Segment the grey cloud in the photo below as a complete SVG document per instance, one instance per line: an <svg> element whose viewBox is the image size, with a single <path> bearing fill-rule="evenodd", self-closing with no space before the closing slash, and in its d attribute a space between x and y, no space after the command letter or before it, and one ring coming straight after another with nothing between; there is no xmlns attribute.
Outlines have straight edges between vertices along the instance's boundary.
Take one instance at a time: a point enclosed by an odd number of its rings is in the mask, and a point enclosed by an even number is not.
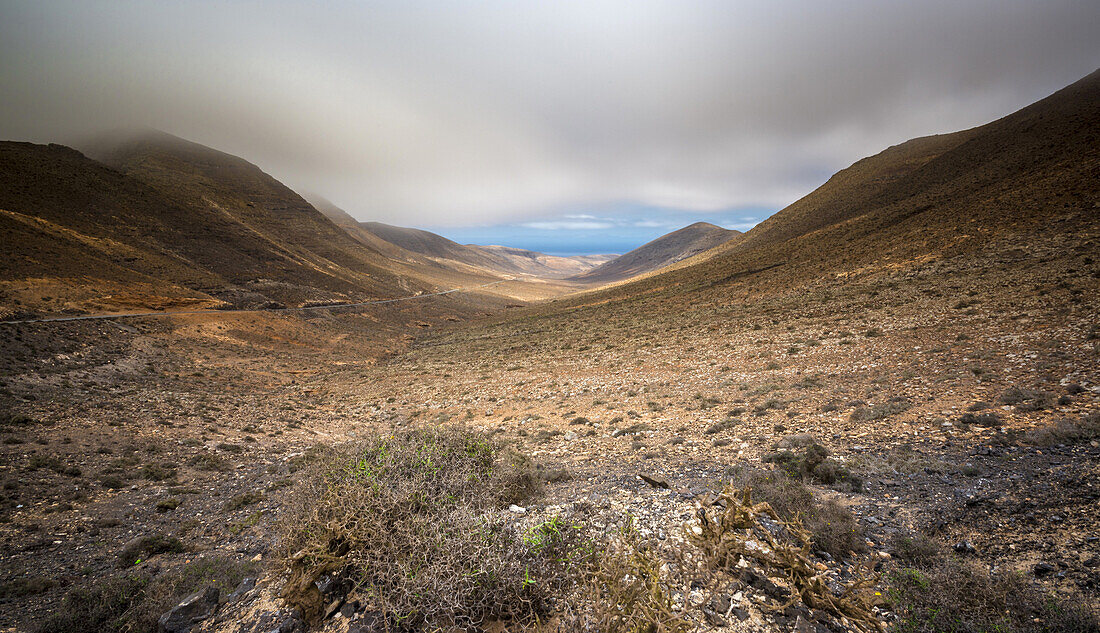
<svg viewBox="0 0 1100 633"><path fill-rule="evenodd" d="M1100 58L1100 6L1094 2L987 0L964 2L645 2L331 2L325 3L0 2L0 137L63 142L108 128L152 126L246 157L292 186L320 192L358 217L412 225L456 225L543 218L550 211L616 201L699 210L786 205L852 161L910 137L975 126L1027 104L1092 71Z"/></svg>

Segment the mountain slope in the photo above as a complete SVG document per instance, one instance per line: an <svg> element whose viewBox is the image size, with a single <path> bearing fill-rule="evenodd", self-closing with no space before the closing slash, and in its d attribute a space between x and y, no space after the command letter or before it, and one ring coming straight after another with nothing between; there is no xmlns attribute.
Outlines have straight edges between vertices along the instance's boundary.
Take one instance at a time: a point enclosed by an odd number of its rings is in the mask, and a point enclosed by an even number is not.
<svg viewBox="0 0 1100 633"><path fill-rule="evenodd" d="M376 223L361 223L331 202L319 196L311 195L315 207L352 237L389 258L399 270L435 283L456 286L479 285L497 280L510 280L479 291L484 294L492 294L523 300L543 299L576 290L575 284L556 281L574 271L586 270L613 256L601 255L560 258L526 250L495 246L461 245L431 232ZM523 276L521 280L513 280L514 276Z"/></svg>
<svg viewBox="0 0 1100 633"><path fill-rule="evenodd" d="M1045 248L1073 248L1097 251L1100 195L1100 70L1045 99L994 122L964 132L910 141L861 161L833 177L829 182L752 230L740 240L719 247L707 260L578 299L576 303L601 303L616 297L661 296L678 304L706 297L718 301L789 291L833 279L855 279L867 276L922 274L936 270L939 262L991 257L1000 262L1037 256Z"/></svg>
<svg viewBox="0 0 1100 633"><path fill-rule="evenodd" d="M742 235L739 231L724 229L715 225L703 222L698 222L662 236L621 256L573 278L578 281L594 283L607 283L633 277L660 269L698 254L737 239Z"/></svg>
<svg viewBox="0 0 1100 633"><path fill-rule="evenodd" d="M163 134L146 135L98 146L93 150L114 168L70 148L7 142L0 144L0 224L7 256L0 266L0 282L7 310L72 311L231 305L254 306L273 301L291 305L311 301L351 301L402 296L435 289L421 281L393 273L385 256L351 239L294 192L242 159Z"/></svg>

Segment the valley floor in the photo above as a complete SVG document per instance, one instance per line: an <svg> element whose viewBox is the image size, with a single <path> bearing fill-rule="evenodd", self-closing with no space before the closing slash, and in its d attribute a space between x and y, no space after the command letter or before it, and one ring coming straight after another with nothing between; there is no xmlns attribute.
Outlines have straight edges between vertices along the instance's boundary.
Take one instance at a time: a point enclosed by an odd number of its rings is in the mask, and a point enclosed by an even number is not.
<svg viewBox="0 0 1100 633"><path fill-rule="evenodd" d="M901 534L925 535L990 568L1019 571L1049 591L1095 602L1100 592L1100 282L1080 244L1035 242L1022 254L988 255L828 281L739 302L730 288L716 287L688 301L673 293L598 305L549 303L470 323L438 321L377 333L372 316L196 316L165 321L4 326L0 512L0 628L25 631L59 606L66 592L122 570L164 570L216 552L272 584L277 574L261 575L272 553L284 493L295 485L296 459L313 445L351 441L370 433L427 423L461 424L489 431L560 474L518 520L531 521L564 511L633 515L642 534L674 543L703 500L746 471L775 469L764 459L811 437L863 485L811 483L814 495L837 500L857 517L861 551L852 562L837 563L840 578L867 559L887 573ZM715 617L707 591L689 587L673 598L686 617L708 628L780 630L813 620L813 613L767 610L768 590L748 586L723 598L734 607ZM141 536L179 538L180 547L142 553Z"/></svg>

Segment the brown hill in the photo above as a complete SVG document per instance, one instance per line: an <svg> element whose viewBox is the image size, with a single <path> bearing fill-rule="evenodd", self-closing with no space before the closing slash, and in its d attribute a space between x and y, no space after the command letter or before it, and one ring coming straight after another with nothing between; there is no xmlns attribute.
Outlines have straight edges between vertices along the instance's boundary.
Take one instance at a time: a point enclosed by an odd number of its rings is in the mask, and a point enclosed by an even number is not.
<svg viewBox="0 0 1100 633"><path fill-rule="evenodd" d="M0 266L0 287L5 311L69 312L230 305L255 307L273 302L294 305L309 302L346 302L395 297L498 281L500 277L481 272L458 274L424 258L414 261L392 259L391 246L378 239L380 250L351 238L297 194L245 160L158 132L94 143L91 150L104 161L99 163L70 148L19 143L0 143L0 225L8 257Z"/></svg>
<svg viewBox="0 0 1100 633"><path fill-rule="evenodd" d="M666 267L737 239L742 235L739 231L724 229L718 226L704 222L698 222L660 237L619 257L607 262L573 278L577 281L596 283L609 283L649 273Z"/></svg>

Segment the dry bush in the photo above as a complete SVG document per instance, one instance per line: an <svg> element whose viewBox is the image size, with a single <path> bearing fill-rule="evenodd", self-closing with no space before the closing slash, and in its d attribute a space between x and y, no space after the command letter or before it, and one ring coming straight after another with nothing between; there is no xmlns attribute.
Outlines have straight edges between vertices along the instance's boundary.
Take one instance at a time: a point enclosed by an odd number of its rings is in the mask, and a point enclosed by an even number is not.
<svg viewBox="0 0 1100 633"><path fill-rule="evenodd" d="M188 595L209 585L216 585L223 593L232 591L244 577L258 571L254 563L240 562L221 556L208 556L152 577L145 572L125 574L108 578L70 590L56 610L35 629L36 633L156 633L159 629L157 619Z"/></svg>
<svg viewBox="0 0 1100 633"><path fill-rule="evenodd" d="M1002 393L999 399L1002 404L1011 405L1015 406L1019 411L1037 411L1050 407L1053 403L1054 399L1053 394L1044 390L1036 388L1022 388L1014 386Z"/></svg>
<svg viewBox="0 0 1100 633"><path fill-rule="evenodd" d="M655 542L643 540L627 520L625 527L612 537L601 541L587 558L588 568L582 570L574 590L564 601L567 610L548 623L539 627L540 631L570 632L577 631L598 631L602 633L686 633L695 629L695 625L684 619L674 610L671 597L674 590L668 569L667 557L658 552Z"/></svg>
<svg viewBox="0 0 1100 633"><path fill-rule="evenodd" d="M784 521L800 521L803 527L809 531L814 549L826 552L837 559L846 559L853 553L860 553L866 550L862 528L849 510L834 500L822 499L799 480L776 472L741 468L731 473L730 485L737 489L748 487L752 489L754 498L768 503Z"/></svg>
<svg viewBox="0 0 1100 633"><path fill-rule="evenodd" d="M863 482L861 478L854 474L841 463L829 457L829 451L809 435L795 435L783 439L779 446L784 449L764 456L762 460L766 463L774 463L791 477L846 489L856 493L862 490Z"/></svg>
<svg viewBox="0 0 1100 633"><path fill-rule="evenodd" d="M1094 411L1076 420L1062 419L1050 425L1033 429L1026 432L1024 439L1027 443L1039 446L1047 446L1059 444L1070 444L1078 442L1087 441L1100 437L1100 411Z"/></svg>
<svg viewBox="0 0 1100 633"><path fill-rule="evenodd" d="M1100 631L1100 622L1088 605L1046 595L1020 573L989 573L976 564L966 562L952 556L943 556L931 560L922 568L903 568L889 575L886 592L899 618L893 629L901 633L1094 633Z"/></svg>
<svg viewBox="0 0 1100 633"><path fill-rule="evenodd" d="M326 600L317 583L359 600L392 631L432 628L475 628L490 620L530 621L547 611L549 600L568 560L544 541L519 533L501 510L536 493L542 483L528 460L493 443L487 435L459 428L424 428L369 439L359 444L330 449L315 456L297 492L297 500L284 518L283 557L290 573L285 596L310 619L318 618Z"/></svg>
<svg viewBox="0 0 1100 633"><path fill-rule="evenodd" d="M904 412L910 408L910 404L904 400L895 399L871 407L861 406L856 408L850 415L849 419L853 422L864 422L880 420Z"/></svg>
<svg viewBox="0 0 1100 633"><path fill-rule="evenodd" d="M753 503L751 488L737 489L728 485L717 500L719 509L699 508L697 515L698 523L689 527L688 537L701 551L711 568L734 571L742 558L756 562L769 576L785 581L800 601L810 608L824 610L847 620L850 628L857 631L882 631L882 624L871 610L872 600L867 591L872 581L858 577L834 592L829 586L829 578L811 561L812 538L797 519L784 521L767 502Z"/></svg>

